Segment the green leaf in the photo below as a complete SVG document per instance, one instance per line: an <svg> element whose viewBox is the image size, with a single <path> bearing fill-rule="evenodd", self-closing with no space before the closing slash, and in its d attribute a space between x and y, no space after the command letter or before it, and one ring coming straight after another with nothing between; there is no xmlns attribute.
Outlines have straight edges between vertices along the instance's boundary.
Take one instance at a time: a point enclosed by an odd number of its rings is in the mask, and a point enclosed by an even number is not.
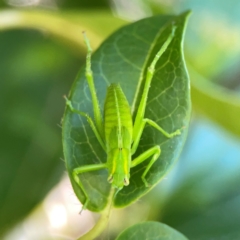
<svg viewBox="0 0 240 240"><path fill-rule="evenodd" d="M129 228L123 232L118 236L116 240L187 240L187 238L179 232L168 226L159 222L143 222L145 223L140 223L133 226Z"/></svg>
<svg viewBox="0 0 240 240"><path fill-rule="evenodd" d="M155 121L168 132L172 132L178 129L182 129L182 134L172 139L167 139L155 129L148 126L144 129L144 133L137 152L134 156L138 156L142 152L155 145L160 145L162 152L160 157L145 177L152 187L146 188L141 178L142 172L149 162L146 161L137 167L131 169L130 185L122 189L117 195L114 201L115 207L122 207L128 205L150 190L154 185L158 183L169 170L180 154L186 134L189 121L190 111L189 81L185 67L182 51L183 34L189 11L179 16L157 16L141 20L120 29L107 39L95 53L92 58L92 68L98 97L102 111L104 103L107 87L111 83L120 83L131 107L134 117L142 94L146 70L155 55L171 32L173 22L177 27L176 32L173 40L166 51L158 61L149 94L145 116ZM67 109L65 113L63 124L63 143L67 169L75 192L80 201L84 202L85 198L72 177L72 172L75 167L96 163L106 162L106 155L99 144L85 118L71 112ZM80 178L90 198L89 209L93 211L101 211L106 206L110 185L107 181L108 170L103 170L81 174ZM93 113L90 94L85 76L85 65L80 71L70 93L70 98L75 108L88 113L91 117Z"/></svg>

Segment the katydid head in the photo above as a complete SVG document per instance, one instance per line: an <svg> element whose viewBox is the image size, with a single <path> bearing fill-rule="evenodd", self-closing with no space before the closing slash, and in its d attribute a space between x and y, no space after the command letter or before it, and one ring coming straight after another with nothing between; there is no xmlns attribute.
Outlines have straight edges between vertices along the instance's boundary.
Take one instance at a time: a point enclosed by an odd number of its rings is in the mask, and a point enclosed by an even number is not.
<svg viewBox="0 0 240 240"><path fill-rule="evenodd" d="M118 189L120 190L125 186L129 185L129 175L128 177L125 173L121 172L115 172L115 173L110 175L108 179L109 183L111 183L113 187Z"/></svg>
<svg viewBox="0 0 240 240"><path fill-rule="evenodd" d="M114 188L121 189L125 186L129 185L130 171L130 169L131 153L129 149L124 148L120 147L122 148L117 148L112 150L108 155L109 156L108 161L109 171L109 175L108 179L109 183L111 183Z"/></svg>

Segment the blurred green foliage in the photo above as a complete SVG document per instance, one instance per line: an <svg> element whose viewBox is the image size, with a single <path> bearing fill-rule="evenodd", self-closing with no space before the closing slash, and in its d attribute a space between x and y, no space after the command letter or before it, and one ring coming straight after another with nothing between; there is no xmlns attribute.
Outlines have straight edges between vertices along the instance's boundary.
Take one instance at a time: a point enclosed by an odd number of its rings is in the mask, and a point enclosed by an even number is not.
<svg viewBox="0 0 240 240"><path fill-rule="evenodd" d="M181 232L191 239L198 240L223 239L235 240L239 239L240 231L238 224L240 220L239 201L240 190L238 186L239 178L239 143L240 127L238 123L240 107L239 92L240 87L239 74L240 29L239 6L239 1L235 0L230 2L222 0L204 1L164 1L142 0L147 8L141 8L142 13L178 13L187 9L192 9L193 13L187 33L185 44L185 54L187 65L191 67L192 95L195 117L192 123L189 139L178 165L169 177L160 186L144 199L150 201L154 210L152 218L160 220ZM67 93L84 57L81 47L75 52L64 42L59 42L45 34L34 31L13 30L0 33L0 113L0 235L23 218L43 199L46 194L58 181L64 170L64 163L60 160L62 156L61 137L61 129L57 126L63 113L64 103L61 96ZM121 25L124 21L111 21L109 1L57 1L60 11L52 11L53 15L57 13L61 16L66 16L70 19L76 19L80 10L85 12L85 26L98 37L96 44L112 31ZM107 10L108 14L106 26L101 27L95 13L101 10ZM126 3L126 12L131 11L130 15L138 16ZM0 3L2 9L10 8L5 1ZM1 12L0 17L0 28L4 23ZM213 122L209 122L200 117L201 114ZM67 9L74 10L74 13L63 11ZM136 0L136 10L140 6ZM67 29L62 29L65 35ZM110 29L104 33L105 28Z"/></svg>
<svg viewBox="0 0 240 240"><path fill-rule="evenodd" d="M60 159L62 155L60 123L65 103L62 97L68 90L71 84L70 79L74 79L81 60L63 46L49 39L34 31L11 31L1 33L0 42L1 63L0 102L1 115L0 124L0 200L0 232L16 223L28 213L43 199L46 194L56 183L60 178L64 170L64 162Z"/></svg>
<svg viewBox="0 0 240 240"><path fill-rule="evenodd" d="M92 1L86 0L77 1L71 0L63 1L59 2L59 6L60 8L65 10L70 9L100 9L109 8L109 3L111 3L107 0L90 0Z"/></svg>
<svg viewBox="0 0 240 240"><path fill-rule="evenodd" d="M212 123L201 118L194 118L190 133L182 155L174 171L168 177L168 193L161 206L155 205L160 208L159 213L163 207L163 213L158 215L158 219L173 227L184 234L190 239L202 240L211 239L227 239L235 240L239 239L240 233L239 227L240 211L240 191L239 187L240 175L240 166L239 155L240 157L239 139L234 138ZM160 186L162 192L165 187L163 181Z"/></svg>

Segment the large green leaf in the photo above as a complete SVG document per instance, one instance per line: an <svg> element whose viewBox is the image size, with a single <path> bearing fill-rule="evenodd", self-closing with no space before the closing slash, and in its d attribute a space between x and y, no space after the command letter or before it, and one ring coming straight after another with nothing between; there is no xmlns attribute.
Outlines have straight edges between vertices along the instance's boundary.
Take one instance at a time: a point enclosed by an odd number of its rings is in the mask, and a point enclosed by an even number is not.
<svg viewBox="0 0 240 240"><path fill-rule="evenodd" d="M143 222L145 223L140 223L133 226L129 228L119 235L116 240L166 240L187 240L187 238L183 235L172 228L166 225L159 222Z"/></svg>
<svg viewBox="0 0 240 240"><path fill-rule="evenodd" d="M155 121L170 133L181 128L182 134L169 140L154 128L147 126L143 134L136 156L154 145L160 145L162 150L161 156L151 169L146 177L152 187L162 178L174 163L178 157L183 145L189 120L190 110L189 82L184 63L182 51L182 42L185 25L189 11L179 16L157 16L142 20L122 28L107 39L95 53L92 58L92 68L94 75L97 92L101 107L103 107L107 86L111 83L120 83L131 107L134 117L142 94L146 70L155 55L171 32L173 23L177 26L174 38L170 45L158 62L149 95L145 116ZM102 162L106 162L106 155L99 144L85 118L71 112L68 108L65 113L63 124L63 143L67 169L75 192L80 201L84 202L85 198L78 186L73 179L71 173L74 168L84 165ZM107 181L107 170L84 173L80 177L90 198L89 209L93 211L100 211L106 206L110 185ZM148 163L146 161L137 167L131 169L130 185L122 189L115 198L114 205L120 207L129 204L151 189L145 187L141 179L142 174ZM85 66L80 71L70 93L70 97L75 108L85 112L92 116L93 112L90 94L85 77Z"/></svg>

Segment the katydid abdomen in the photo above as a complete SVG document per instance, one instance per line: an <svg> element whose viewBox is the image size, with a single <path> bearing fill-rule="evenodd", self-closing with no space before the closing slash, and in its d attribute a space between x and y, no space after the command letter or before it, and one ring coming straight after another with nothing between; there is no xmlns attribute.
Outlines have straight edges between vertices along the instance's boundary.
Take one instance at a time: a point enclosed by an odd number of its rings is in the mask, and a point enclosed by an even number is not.
<svg viewBox="0 0 240 240"><path fill-rule="evenodd" d="M128 181L130 174L129 175L131 160L131 152L132 136L133 126L131 112L128 102L119 84L111 84L107 90L107 94L104 109L104 129L106 148L108 157L107 162L108 167L109 171L109 181L116 187L120 189L125 185L129 185L129 181Z"/></svg>

